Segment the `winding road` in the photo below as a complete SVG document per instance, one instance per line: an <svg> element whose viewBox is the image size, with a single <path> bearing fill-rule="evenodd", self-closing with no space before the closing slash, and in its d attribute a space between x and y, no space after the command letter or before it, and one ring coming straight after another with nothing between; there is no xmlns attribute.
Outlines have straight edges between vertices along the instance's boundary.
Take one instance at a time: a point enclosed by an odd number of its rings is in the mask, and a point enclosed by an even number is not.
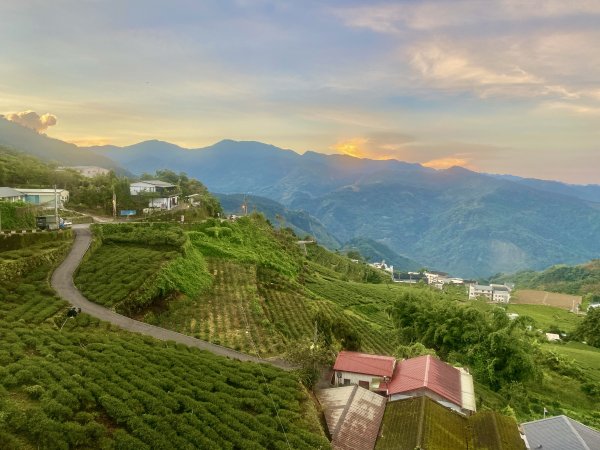
<svg viewBox="0 0 600 450"><path fill-rule="evenodd" d="M73 274L81 262L92 241L92 235L88 224L83 225L77 225L73 227L76 237L70 252L65 259L54 272L51 279L51 284L59 296L74 306L80 308L83 312L101 320L109 322L123 329L147 335L163 341L174 341L189 346L208 351L214 354L238 360L269 364L284 370L290 370L294 367L281 359L263 359L191 337L180 333L155 326L126 317L86 299L73 283Z"/></svg>

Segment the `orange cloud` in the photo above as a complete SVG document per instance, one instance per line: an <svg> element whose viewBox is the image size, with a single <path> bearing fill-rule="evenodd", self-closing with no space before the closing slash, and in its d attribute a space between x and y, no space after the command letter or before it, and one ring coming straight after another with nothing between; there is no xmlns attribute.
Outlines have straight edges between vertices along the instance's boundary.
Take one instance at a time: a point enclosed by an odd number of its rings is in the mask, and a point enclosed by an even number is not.
<svg viewBox="0 0 600 450"><path fill-rule="evenodd" d="M9 113L4 116L7 120L11 121L40 133L48 128L48 127L56 125L57 121L57 117L53 114L47 113L40 116L37 112L29 110L16 113Z"/></svg>
<svg viewBox="0 0 600 450"><path fill-rule="evenodd" d="M352 139L341 141L337 143L333 146L331 148L337 152L343 154L359 158L363 158L368 157L364 149L364 145L369 141L364 138L352 138Z"/></svg>
<svg viewBox="0 0 600 450"><path fill-rule="evenodd" d="M112 143L108 138L98 137L84 137L82 138L64 138L65 141L72 143L80 147L99 146L108 145Z"/></svg>
<svg viewBox="0 0 600 450"><path fill-rule="evenodd" d="M432 160L421 164L423 166L439 170L443 169L447 169L454 166L458 166L470 169L476 169L471 163L470 159L452 156L448 156L450 157L446 157Z"/></svg>
<svg viewBox="0 0 600 450"><path fill-rule="evenodd" d="M358 137L342 140L329 148L335 152L359 158L366 158L378 160L393 159L397 159L401 157L407 143L412 141L413 137L402 134L391 132L381 132L377 133L370 133L365 137Z"/></svg>

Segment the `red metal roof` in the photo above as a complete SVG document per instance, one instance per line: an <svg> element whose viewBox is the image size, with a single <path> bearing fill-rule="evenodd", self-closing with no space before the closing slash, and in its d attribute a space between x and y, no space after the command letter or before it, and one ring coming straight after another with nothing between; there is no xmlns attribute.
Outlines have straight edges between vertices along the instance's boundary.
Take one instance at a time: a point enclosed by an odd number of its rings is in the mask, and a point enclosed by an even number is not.
<svg viewBox="0 0 600 450"><path fill-rule="evenodd" d="M346 351L341 351L338 355L334 366L334 370L338 371L372 375L375 376L381 376L392 377L396 361L394 357L385 356Z"/></svg>
<svg viewBox="0 0 600 450"><path fill-rule="evenodd" d="M394 372L392 379L388 385L388 395L391 395L426 388L434 392L452 402L462 407L461 382L461 378L460 371L454 367L430 355L426 355L402 361L398 363Z"/></svg>

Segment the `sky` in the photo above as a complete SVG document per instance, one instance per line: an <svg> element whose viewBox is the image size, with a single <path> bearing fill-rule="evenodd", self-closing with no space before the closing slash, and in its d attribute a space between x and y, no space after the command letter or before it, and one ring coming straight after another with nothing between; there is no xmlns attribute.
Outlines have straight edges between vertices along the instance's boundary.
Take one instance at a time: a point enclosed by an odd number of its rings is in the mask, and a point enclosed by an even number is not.
<svg viewBox="0 0 600 450"><path fill-rule="evenodd" d="M223 139L255 140L302 152L309 150L380 159L392 158L438 168L460 165L481 172L509 174L578 183L600 183L600 1L528 0L351 1L189 0L1 0L0 11L0 114L55 138L82 145L130 145L144 140L160 139L191 148L205 147Z"/></svg>

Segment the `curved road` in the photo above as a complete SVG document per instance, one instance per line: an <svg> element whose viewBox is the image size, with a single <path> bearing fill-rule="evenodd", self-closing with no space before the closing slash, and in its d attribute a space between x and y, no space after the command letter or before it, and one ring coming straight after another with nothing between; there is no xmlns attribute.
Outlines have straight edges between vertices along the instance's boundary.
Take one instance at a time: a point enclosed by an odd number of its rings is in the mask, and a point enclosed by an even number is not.
<svg viewBox="0 0 600 450"><path fill-rule="evenodd" d="M221 346L204 341L176 332L141 322L119 314L100 305L92 302L85 298L75 286L73 280L73 274L91 244L92 236L88 225L75 225L73 228L76 235L75 240L70 252L62 263L54 272L51 279L51 284L60 297L79 308L84 312L101 320L109 322L126 330L143 334L165 341L170 340L192 347L198 348L222 356L238 360L269 364L285 370L291 370L292 366L282 360L274 359L262 359Z"/></svg>

